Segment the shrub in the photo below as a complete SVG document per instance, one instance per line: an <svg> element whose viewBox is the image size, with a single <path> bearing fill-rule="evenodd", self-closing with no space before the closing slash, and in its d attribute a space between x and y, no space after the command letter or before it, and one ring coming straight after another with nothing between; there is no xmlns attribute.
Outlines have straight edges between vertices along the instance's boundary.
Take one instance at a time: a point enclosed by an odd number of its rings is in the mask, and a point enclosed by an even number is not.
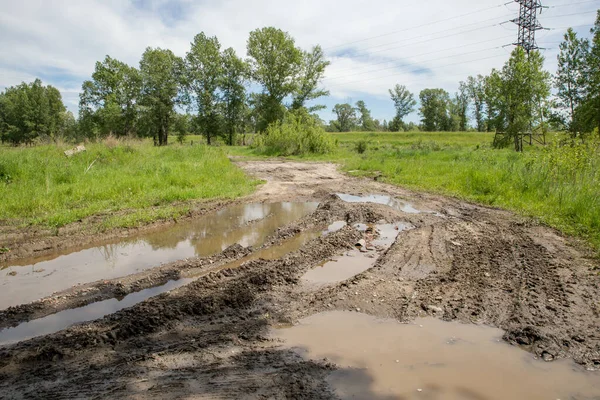
<svg viewBox="0 0 600 400"><path fill-rule="evenodd" d="M270 125L264 133L257 136L252 145L258 152L269 155L287 156L294 155L301 155L309 153L318 154L324 154L332 152L335 147L335 143L331 137L316 120L305 111L289 112L282 121Z"/></svg>
<svg viewBox="0 0 600 400"><path fill-rule="evenodd" d="M355 146L355 150L360 154L364 154L368 147L368 142L365 140L363 139L356 142Z"/></svg>

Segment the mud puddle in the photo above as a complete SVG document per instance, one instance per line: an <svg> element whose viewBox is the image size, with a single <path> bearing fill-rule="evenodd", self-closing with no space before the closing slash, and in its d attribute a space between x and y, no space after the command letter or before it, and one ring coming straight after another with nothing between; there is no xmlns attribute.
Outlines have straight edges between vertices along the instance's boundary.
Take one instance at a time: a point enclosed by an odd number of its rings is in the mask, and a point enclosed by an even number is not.
<svg viewBox="0 0 600 400"><path fill-rule="evenodd" d="M254 246L261 245L265 239L280 227L288 224L314 211L319 204L314 202L300 203L283 202L270 204L262 203L237 205L201 217L193 221L175 225L163 230L69 253L64 252L40 258L22 260L3 267L0 273L0 309L19 304L27 303L78 284L104 279L111 279L135 273L158 265L196 256L209 256L217 253L236 243L246 246Z"/></svg>
<svg viewBox="0 0 600 400"><path fill-rule="evenodd" d="M419 319L407 326L394 320L380 320L364 314L348 312L327 312L308 317L292 328L274 330L273 335L308 359L321 360L325 358L340 368L328 377L328 382L342 399L434 399L455 400L476 399L495 400L518 399L538 400L559 399L598 399L600 395L600 379L597 372L587 372L568 360L562 360L546 363L519 349L501 341L502 331L494 328L441 321L433 318Z"/></svg>
<svg viewBox="0 0 600 400"><path fill-rule="evenodd" d="M169 281L167 284L147 289L127 295L121 300L114 298L107 300L93 303L83 307L66 310L41 318L20 324L17 327L0 330L0 345L5 345L27 340L32 338L57 332L77 323L95 320L129 307L165 292L176 289L186 284L191 283L194 279L187 278L174 281Z"/></svg>
<svg viewBox="0 0 600 400"><path fill-rule="evenodd" d="M113 298L108 300L96 302L83 307L65 310L49 316L23 323L13 328L0 330L0 345L11 344L40 336L54 333L67 328L75 324L95 320L118 311L135 305L150 298L186 285L209 273L229 269L237 268L246 262L258 259L275 260L299 249L309 241L325 233L320 230L309 230L300 233L289 239L277 245L262 249L238 260L181 279L170 281L166 284L139 291L128 295L120 300Z"/></svg>
<svg viewBox="0 0 600 400"><path fill-rule="evenodd" d="M377 260L378 251L383 251L390 247L394 242L400 232L411 227L408 225L400 223L396 224L378 224L373 227L363 224L355 224L354 228L360 231L369 232L375 232L379 235L374 239L357 243L357 249L348 252L344 255L325 262L308 271L303 275L302 280L307 283L318 286L330 283L334 283L343 281L363 272L371 268Z"/></svg>
<svg viewBox="0 0 600 400"><path fill-rule="evenodd" d="M371 203L385 205L399 211L411 214L418 214L424 211L416 209L411 203L401 201L397 199L387 195L376 194L372 194L361 196L352 195L350 194L338 193L336 194L343 202L354 203Z"/></svg>

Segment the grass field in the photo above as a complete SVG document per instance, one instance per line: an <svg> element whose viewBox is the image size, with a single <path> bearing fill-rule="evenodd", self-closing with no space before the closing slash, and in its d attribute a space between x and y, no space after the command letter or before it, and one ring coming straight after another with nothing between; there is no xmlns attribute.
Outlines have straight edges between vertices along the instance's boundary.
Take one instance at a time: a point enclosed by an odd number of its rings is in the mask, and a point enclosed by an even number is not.
<svg viewBox="0 0 600 400"><path fill-rule="evenodd" d="M524 153L520 154L509 149L501 150L492 149L493 134L468 132L446 133L411 132L407 133L340 133L332 134L338 141L338 149L335 153L324 156L306 156L302 159L328 160L340 163L343 169L351 174L369 176L375 173L380 174L383 181L415 189L454 196L484 204L512 210L526 216L533 217L568 234L585 238L600 251L600 150L597 145L559 147L551 145L544 149L540 147L526 147ZM248 148L234 148L233 152L238 155L257 156ZM366 151L360 155L356 149L359 142L366 144Z"/></svg>
<svg viewBox="0 0 600 400"><path fill-rule="evenodd" d="M51 145L28 148L0 147L0 220L9 225L23 225L34 224L57 227L97 214L106 214L104 227L132 226L159 218L174 217L187 211L186 201L204 199L226 199L235 198L252 192L257 182L247 178L243 172L230 163L223 149L204 146L186 146L172 145L165 148L153 147L150 141L105 144L101 143L87 145L87 151L67 159L62 152L68 147ZM114 213L125 209L125 213Z"/></svg>

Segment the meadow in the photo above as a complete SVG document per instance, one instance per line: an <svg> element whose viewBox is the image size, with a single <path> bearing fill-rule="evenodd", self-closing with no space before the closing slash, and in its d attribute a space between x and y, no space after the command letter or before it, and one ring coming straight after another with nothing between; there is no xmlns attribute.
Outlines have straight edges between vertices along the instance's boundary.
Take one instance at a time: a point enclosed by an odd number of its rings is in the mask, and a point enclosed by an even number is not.
<svg viewBox="0 0 600 400"><path fill-rule="evenodd" d="M159 219L176 218L188 211L192 202L210 199L233 199L252 193L259 182L248 177L226 158L230 155L261 159L266 156L247 146L205 146L201 137L188 135L183 144L176 144L174 139L168 147L153 147L150 141L101 142L87 145L87 151L68 159L62 152L70 146L0 147L0 221L5 225L17 226L34 225L58 227L95 215L102 215L102 228L135 226ZM584 238L600 251L600 148L597 140L581 144L557 146L563 136L549 136L549 146L527 146L524 153L517 153L510 149L492 149L493 134L470 132L438 132L374 133L355 132L331 134L336 143L335 152L327 154L307 154L293 159L337 162L345 172L356 176L377 177L381 181L418 190L447 195L513 211L558 229L567 234ZM245 139L252 141L252 134Z"/></svg>
<svg viewBox="0 0 600 400"><path fill-rule="evenodd" d="M511 210L558 229L567 234L584 238L600 251L600 147L597 141L580 144L558 146L565 136L548 134L549 146L527 146L522 154L510 149L492 149L494 133L460 132L438 132L374 133L355 132L332 134L338 144L335 153L324 155L306 155L299 158L307 160L324 160L339 163L344 171L357 176L379 176L379 180L417 190L452 196L482 204ZM234 148L233 153L257 158L256 153L247 148Z"/></svg>
<svg viewBox="0 0 600 400"><path fill-rule="evenodd" d="M150 141L108 141L86 145L87 151L67 158L63 152L72 145L43 145L32 147L0 147L0 220L4 225L19 226L35 225L58 227L95 215L103 215L103 228L134 226L163 218L172 218L187 212L191 201L210 199L232 199L251 193L258 182L250 179L230 162L224 149L205 146L173 145L166 147L154 147Z"/></svg>

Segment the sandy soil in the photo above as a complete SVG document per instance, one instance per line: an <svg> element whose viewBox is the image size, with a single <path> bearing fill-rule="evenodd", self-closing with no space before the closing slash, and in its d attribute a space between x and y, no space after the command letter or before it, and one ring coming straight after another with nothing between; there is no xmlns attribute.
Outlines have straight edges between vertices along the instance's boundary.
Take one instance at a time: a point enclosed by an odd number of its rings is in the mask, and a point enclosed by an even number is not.
<svg viewBox="0 0 600 400"><path fill-rule="evenodd" d="M326 381L327 373L338 367L326 361L306 361L268 337L269 329L326 310L359 310L370 315L407 321L426 314L447 320L490 325L505 330L504 339L548 361L567 357L588 368L600 368L600 279L597 262L587 257L585 249L549 229L504 211L487 208L439 196L416 193L370 180L350 178L340 173L334 164L273 161L239 162L243 169L267 182L256 193L242 202L318 200L321 204L316 212L278 231L264 246L271 246L303 230L344 220L350 223L404 222L415 228L401 232L391 248L380 251L374 267L343 282L317 287L304 285L300 277L318 263L348 251L365 235L350 226L312 241L279 260L253 260L236 269L210 272L215 266L257 250L234 246L216 257L183 261L115 280L90 283L28 305L17 306L0 313L0 328L72 307L150 287L199 269L208 273L195 282L93 322L77 325L61 332L0 348L0 397L11 398L317 398L335 398ZM424 212L417 214L402 212L384 205L344 203L333 194L340 192L355 194L381 193L406 201Z"/></svg>

